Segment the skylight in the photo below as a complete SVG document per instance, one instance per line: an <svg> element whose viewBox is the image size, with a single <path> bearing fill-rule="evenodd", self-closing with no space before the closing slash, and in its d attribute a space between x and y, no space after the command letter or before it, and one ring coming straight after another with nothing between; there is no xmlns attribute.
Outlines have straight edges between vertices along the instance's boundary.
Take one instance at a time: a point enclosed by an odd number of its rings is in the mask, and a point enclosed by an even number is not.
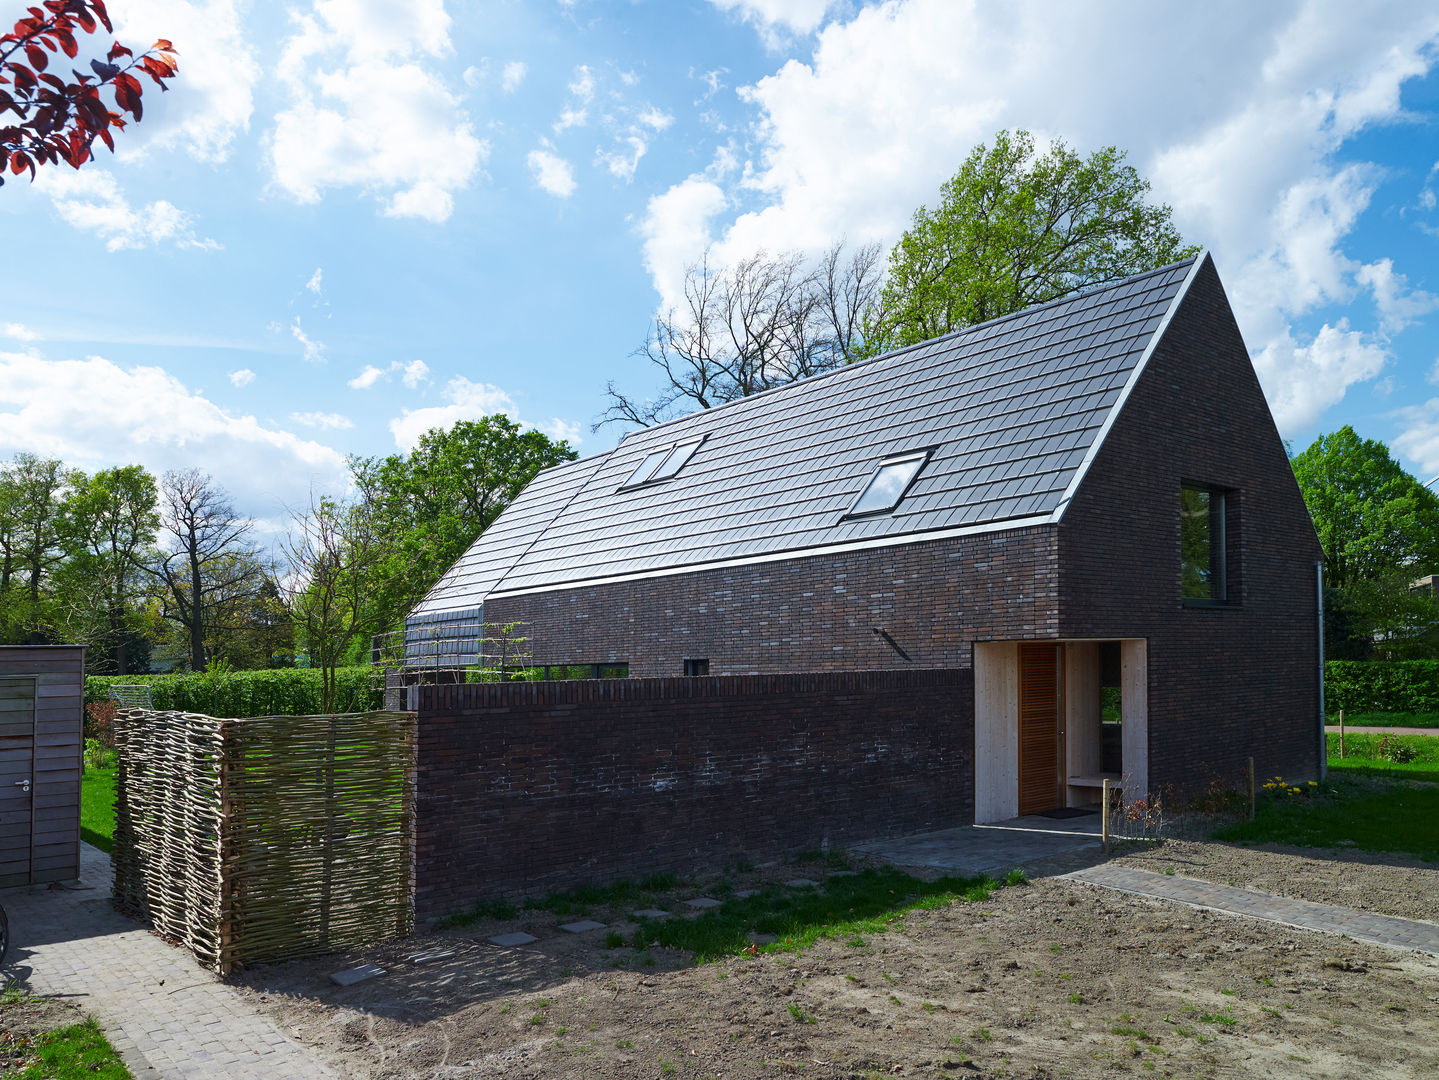
<svg viewBox="0 0 1439 1080"><path fill-rule="evenodd" d="M693 456L705 438L701 437L650 451L621 487L628 488L667 479L676 475Z"/></svg>
<svg viewBox="0 0 1439 1080"><path fill-rule="evenodd" d="M848 512L850 516L876 514L890 511L896 506L915 479L929 456L928 450L887 459L880 464L867 486Z"/></svg>

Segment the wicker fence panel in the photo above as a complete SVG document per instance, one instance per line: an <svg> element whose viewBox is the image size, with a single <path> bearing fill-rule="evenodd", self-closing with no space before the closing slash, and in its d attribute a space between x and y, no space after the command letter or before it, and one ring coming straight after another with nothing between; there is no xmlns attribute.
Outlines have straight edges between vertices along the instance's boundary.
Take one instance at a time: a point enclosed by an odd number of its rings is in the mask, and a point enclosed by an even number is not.
<svg viewBox="0 0 1439 1080"><path fill-rule="evenodd" d="M116 901L191 949L204 964L224 973L236 964L269 962L408 933L413 925L414 716L399 712L219 719L188 713L124 710L114 721L119 762L114 860Z"/></svg>

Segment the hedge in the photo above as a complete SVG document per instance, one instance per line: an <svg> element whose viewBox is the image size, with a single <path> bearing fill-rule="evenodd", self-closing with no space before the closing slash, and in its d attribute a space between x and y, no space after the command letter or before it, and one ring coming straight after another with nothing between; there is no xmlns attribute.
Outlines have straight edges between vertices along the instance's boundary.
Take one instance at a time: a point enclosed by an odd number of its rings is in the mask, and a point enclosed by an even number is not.
<svg viewBox="0 0 1439 1080"><path fill-rule="evenodd" d="M87 676L85 692L86 703L108 699L112 685L146 685L151 687L153 703L157 710L176 710L218 717L238 718L277 715L308 715L321 713L321 672L317 669L270 669L216 674L178 674L131 676ZM383 693L373 668L362 666L337 669L335 712L361 712L383 708Z"/></svg>
<svg viewBox="0 0 1439 1080"><path fill-rule="evenodd" d="M1407 661L1328 661L1325 666L1325 698L1327 711L1333 714L1341 708L1355 712L1439 712L1439 660L1411 660Z"/></svg>

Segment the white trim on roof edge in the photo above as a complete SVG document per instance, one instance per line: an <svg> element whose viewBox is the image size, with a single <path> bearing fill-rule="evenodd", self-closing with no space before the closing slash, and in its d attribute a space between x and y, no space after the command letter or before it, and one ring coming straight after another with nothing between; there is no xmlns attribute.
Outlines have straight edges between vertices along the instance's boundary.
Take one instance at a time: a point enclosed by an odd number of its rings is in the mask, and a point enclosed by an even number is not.
<svg viewBox="0 0 1439 1080"><path fill-rule="evenodd" d="M1135 366L1090 447L1056 506L1046 520L1056 524L1060 522L1071 500L1084 478L1157 347L1186 296L1201 267L1210 257L1206 247L1196 255L1185 278Z"/></svg>
<svg viewBox="0 0 1439 1080"><path fill-rule="evenodd" d="M700 572L709 570L793 560L803 558L932 541L991 532L1014 530L1053 523L1051 516L1047 514L916 533L912 532L843 543L788 550L758 555L687 564L650 570L513 589L497 589L484 596L484 601L548 592Z"/></svg>

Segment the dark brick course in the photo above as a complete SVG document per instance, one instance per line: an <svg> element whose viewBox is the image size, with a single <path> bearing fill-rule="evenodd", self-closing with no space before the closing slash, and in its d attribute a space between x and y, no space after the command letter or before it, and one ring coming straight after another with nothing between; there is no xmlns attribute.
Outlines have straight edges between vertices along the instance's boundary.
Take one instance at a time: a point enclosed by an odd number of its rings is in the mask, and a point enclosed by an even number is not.
<svg viewBox="0 0 1439 1080"><path fill-rule="evenodd" d="M741 856L757 858L972 822L973 818L973 677L969 670L919 670L420 687L419 691L416 878L417 919L432 919L495 896L535 895L585 882L637 877L663 869L715 868Z"/></svg>

